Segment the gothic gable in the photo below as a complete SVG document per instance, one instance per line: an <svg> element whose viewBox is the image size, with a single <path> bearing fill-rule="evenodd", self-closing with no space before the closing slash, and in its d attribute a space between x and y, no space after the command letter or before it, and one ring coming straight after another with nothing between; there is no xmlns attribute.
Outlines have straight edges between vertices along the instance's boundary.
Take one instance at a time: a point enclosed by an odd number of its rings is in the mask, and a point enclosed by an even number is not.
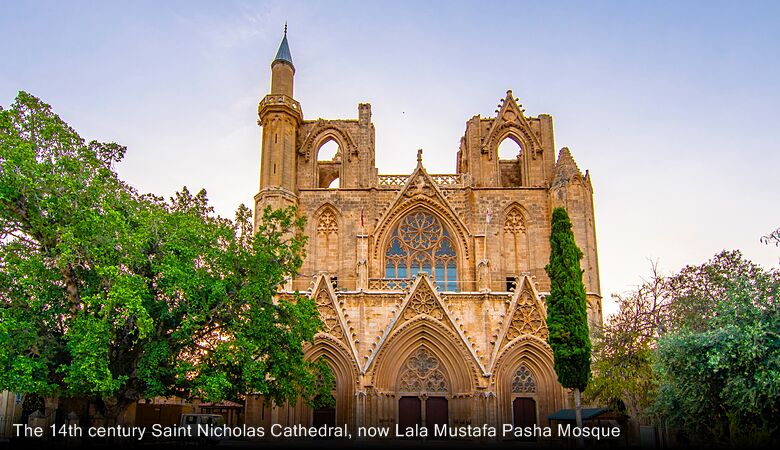
<svg viewBox="0 0 780 450"><path fill-rule="evenodd" d="M341 124L339 120L330 120L318 119L305 135L301 134L301 139L299 143L298 150L299 154L304 156L306 161L309 161L313 152L328 139L334 139L340 147L342 152L346 153L348 160L351 160L351 157L358 152L358 148L354 139L346 128Z"/></svg>
<svg viewBox="0 0 780 450"><path fill-rule="evenodd" d="M469 232L465 224L454 212L454 208L444 195L434 180L422 166L421 153L419 153L417 167L381 217L376 225L374 234L377 245L374 245L373 254L374 258L379 258L384 248L382 244L398 218L417 206L423 205L443 218L445 222L452 225L455 234L464 258L468 258L470 248L468 240Z"/></svg>
<svg viewBox="0 0 780 450"><path fill-rule="evenodd" d="M497 116L493 121L489 131L482 141L482 145L481 150L483 154L487 154L489 159L493 160L493 154L496 150L500 142L507 136L523 142L518 142L523 148L529 154L535 159L543 150L540 138L524 115L524 111L514 98L511 90L509 90L506 97L499 106L497 112Z"/></svg>
<svg viewBox="0 0 780 450"><path fill-rule="evenodd" d="M493 353L492 364L494 366L499 354L514 341L519 338L530 337L546 342L548 335L546 324L546 309L542 303L530 277L524 276L519 282L502 324L501 329L497 336Z"/></svg>
<svg viewBox="0 0 780 450"><path fill-rule="evenodd" d="M444 331L446 335L444 340L457 346L463 361L474 370L473 375L477 377L485 373L485 369L475 351L476 345L470 342L463 329L454 319L447 307L438 294L427 274L421 272L416 279L410 291L400 306L384 333L376 343L367 360L365 372L370 374L376 367L376 362L380 357L391 340L419 322L430 322L432 329ZM467 364L469 360L472 364Z"/></svg>
<svg viewBox="0 0 780 450"><path fill-rule="evenodd" d="M354 343L354 331L346 319L342 310L339 305L330 277L326 274L322 274L315 280L312 297L315 301L323 324L323 333L328 335L346 346L356 361L357 359L357 352Z"/></svg>

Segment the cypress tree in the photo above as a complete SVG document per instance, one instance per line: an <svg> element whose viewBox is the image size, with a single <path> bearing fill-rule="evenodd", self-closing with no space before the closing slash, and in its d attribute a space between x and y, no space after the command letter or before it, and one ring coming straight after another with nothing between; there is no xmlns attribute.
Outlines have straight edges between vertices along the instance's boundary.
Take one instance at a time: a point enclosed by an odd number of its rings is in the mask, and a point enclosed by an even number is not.
<svg viewBox="0 0 780 450"><path fill-rule="evenodd" d="M559 381L565 388L574 389L575 397L577 426L582 427L580 393L587 387L591 374L591 345L588 326L586 296L580 263L583 253L576 245L569 216L564 208L557 208L553 211L550 240L551 249L549 263L545 268L551 283L550 294L547 298L547 325L549 333L549 343L552 349L554 358L554 367Z"/></svg>

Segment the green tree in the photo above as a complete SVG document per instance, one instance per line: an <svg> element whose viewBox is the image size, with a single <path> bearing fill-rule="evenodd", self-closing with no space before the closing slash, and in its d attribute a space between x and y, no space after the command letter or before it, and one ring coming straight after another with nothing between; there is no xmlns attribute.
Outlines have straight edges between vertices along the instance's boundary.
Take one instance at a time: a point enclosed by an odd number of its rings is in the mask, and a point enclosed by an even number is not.
<svg viewBox="0 0 780 450"><path fill-rule="evenodd" d="M42 101L21 91L11 108L0 111L0 389L43 395L79 396L95 399L109 418L116 420L127 407L141 398L173 394L210 400L236 398L243 393L259 393L270 401L294 401L300 395L312 400L323 388L318 378L332 381L332 375L321 374L325 364L305 361L301 344L312 340L321 325L315 303L299 295L279 297L277 287L300 268L304 246L303 221L294 210L265 210L254 234L251 213L242 204L234 221L215 216L203 190L193 196L186 188L168 201L150 194L142 195L118 178L113 166L122 160L126 148L113 143L86 142Z"/></svg>
<svg viewBox="0 0 780 450"><path fill-rule="evenodd" d="M777 444L780 439L780 312L780 274L776 271L767 271L752 262L744 260L739 252L722 252L703 265L687 267L670 280L670 289L674 297L671 307L673 313L671 330L659 338L654 370L659 380L659 392L653 409L660 422L683 430L688 437L699 443L719 443L744 446Z"/></svg>
<svg viewBox="0 0 780 450"><path fill-rule="evenodd" d="M559 382L566 388L574 389L577 426L582 427L580 392L587 388L591 374L591 345L588 326L586 296L580 264L580 260L583 256L574 239L571 222L565 209L557 208L553 211L550 240L551 251L549 263L545 268L551 283L550 294L547 298L547 325L549 332L549 342L553 352L555 369Z"/></svg>

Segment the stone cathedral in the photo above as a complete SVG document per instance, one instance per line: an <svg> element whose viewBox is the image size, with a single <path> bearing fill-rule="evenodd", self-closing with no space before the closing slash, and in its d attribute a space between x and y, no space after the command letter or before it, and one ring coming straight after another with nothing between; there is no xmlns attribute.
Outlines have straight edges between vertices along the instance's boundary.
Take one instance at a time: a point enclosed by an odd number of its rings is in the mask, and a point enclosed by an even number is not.
<svg viewBox="0 0 780 450"><path fill-rule="evenodd" d="M310 359L324 358L336 376L335 407L313 410L304 404L265 406L260 397L248 396L245 412L247 426L346 424L353 434L358 426L459 426L548 424L547 415L570 405L569 395L557 381L547 337L545 296L549 291L549 280L544 270L549 258L550 223L553 207L564 206L572 219L576 242L585 255L581 262L591 324L601 324L601 301L591 181L587 172L583 176L567 147L556 153L551 115L527 116L510 90L501 101L495 117L471 116L456 152L456 173L435 175L426 170L421 149L412 174L379 174L375 164L375 132L369 103L358 104L357 119L306 119L292 89L295 72L286 34L271 65L271 91L259 102L259 124L262 128L260 186L255 198L256 218L263 207L296 205L307 218L308 250L301 272L284 287L315 298L326 328L305 351ZM509 157L499 155L499 148L507 139L517 151ZM338 145L334 155L322 156L321 148Z"/></svg>

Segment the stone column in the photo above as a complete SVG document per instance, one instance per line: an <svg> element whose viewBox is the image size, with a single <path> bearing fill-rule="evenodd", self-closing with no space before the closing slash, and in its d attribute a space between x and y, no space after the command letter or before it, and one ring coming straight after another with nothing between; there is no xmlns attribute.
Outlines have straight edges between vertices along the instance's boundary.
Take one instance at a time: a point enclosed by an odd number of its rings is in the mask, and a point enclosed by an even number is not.
<svg viewBox="0 0 780 450"><path fill-rule="evenodd" d="M356 251L356 259L357 263L356 272L357 280L355 289L359 291L368 289L368 234L357 234Z"/></svg>
<svg viewBox="0 0 780 450"><path fill-rule="evenodd" d="M477 269L477 287L478 291L483 292L489 292L490 290L491 279L490 272L490 263L488 259L484 259L478 262Z"/></svg>

